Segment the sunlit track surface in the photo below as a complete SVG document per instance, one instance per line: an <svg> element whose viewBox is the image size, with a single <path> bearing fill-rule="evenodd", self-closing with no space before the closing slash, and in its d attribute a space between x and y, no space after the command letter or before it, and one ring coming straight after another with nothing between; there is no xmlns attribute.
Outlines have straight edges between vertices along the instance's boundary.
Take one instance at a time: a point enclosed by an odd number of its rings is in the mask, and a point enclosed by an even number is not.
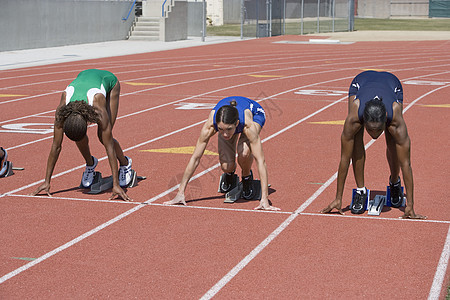
<svg viewBox="0 0 450 300"><path fill-rule="evenodd" d="M450 174L443 164L448 158L449 141L447 137L450 81L448 41L424 42L368 42L328 45L273 43L277 41L302 40L287 36L140 54L0 71L0 139L14 165L26 168L10 177L0 179L1 244L0 249L0 296L7 298L113 297L130 298L289 298L443 298L449 278L449 207L444 186ZM357 73L369 69L384 70L394 73L402 82L405 93L404 115L412 142L412 163L415 185L415 212L429 216L424 222L399 219L403 212L397 209L387 209L378 217L353 215L347 210L345 216L317 214L334 198L342 127L347 110L347 92L350 81ZM121 83L119 115L113 133L128 156L133 157L133 169L149 178L128 191L134 204L107 200L111 194L90 195L77 188L85 164L73 143L65 141L52 181L53 196L28 196L43 180L48 153L51 145L53 117L61 92L80 71L88 68L106 69L116 73ZM181 150L174 153L163 149L185 149L195 145L200 129L210 110L219 99L234 95L246 96L260 102L267 112L267 122L261 134L271 185L269 199L282 211L274 213L255 211L256 201L238 201L232 205L223 203L223 195L216 193L220 172L217 155L205 155L187 190L188 207L161 205L174 196L190 154ZM389 175L383 138L373 142L366 137L366 183L372 191L385 191ZM100 160L98 168L106 177L110 172L104 149L96 137L96 127L89 129L91 152ZM354 180L350 171L344 194L344 206L349 206ZM212 138L207 148L212 153L217 153L217 138Z"/></svg>

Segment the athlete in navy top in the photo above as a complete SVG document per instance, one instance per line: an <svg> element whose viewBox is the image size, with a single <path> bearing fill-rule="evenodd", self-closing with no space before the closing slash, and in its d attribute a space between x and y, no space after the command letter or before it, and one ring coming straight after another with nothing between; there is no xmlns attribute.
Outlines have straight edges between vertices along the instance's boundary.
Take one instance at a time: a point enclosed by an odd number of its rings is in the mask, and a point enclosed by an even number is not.
<svg viewBox="0 0 450 300"><path fill-rule="evenodd" d="M336 199L320 212L327 213L336 208L342 215L342 197L349 166L352 160L355 180L357 185L357 189L350 208L352 213L364 213L364 202L366 198L366 190L364 180L365 151L363 139L364 127L372 138L377 139L384 131L386 140L387 149L386 153L390 171L389 185L390 185L392 207L401 207L403 199L399 174L401 169L406 190L407 204L402 218L427 218L414 213L414 196L413 177L410 159L410 147L411 143L402 113L403 107L403 91L400 81L392 74L387 72L365 71L356 76L351 83L349 90L348 112L341 137L341 158L338 171Z"/></svg>
<svg viewBox="0 0 450 300"><path fill-rule="evenodd" d="M193 154L185 170L177 195L173 200L165 202L165 204L177 204L181 203L186 205L185 196L185 191L188 183L196 169L211 137L218 132L218 148L220 165L227 178L234 174L236 167L236 151L238 155L238 163L242 170L243 186L243 196L246 197L246 192L251 193L251 190L246 190L246 184L252 176L251 167L253 162L253 158L255 158L261 182L261 197L260 204L254 209L275 210L280 210L270 205L268 197L268 178L266 165L260 137L260 133L265 123L265 113L263 108L256 102L248 98L235 96L222 99L213 109L210 113L208 119L203 126ZM250 194L247 195L251 198Z"/></svg>
<svg viewBox="0 0 450 300"><path fill-rule="evenodd" d="M351 83L349 90L349 97L354 96L361 101L358 111L358 115L361 122L363 122L363 113L367 102L375 98L380 99L386 107L387 119L386 125L389 125L392 120L393 114L393 109L392 105L394 102L403 103L403 91L401 83L395 75L387 72L365 71L356 76Z"/></svg>

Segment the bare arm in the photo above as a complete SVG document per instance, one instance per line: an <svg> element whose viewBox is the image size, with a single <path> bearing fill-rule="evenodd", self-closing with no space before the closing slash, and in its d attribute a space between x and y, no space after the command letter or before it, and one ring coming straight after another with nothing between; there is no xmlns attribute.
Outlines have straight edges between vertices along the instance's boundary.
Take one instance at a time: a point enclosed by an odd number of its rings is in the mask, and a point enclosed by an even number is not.
<svg viewBox="0 0 450 300"><path fill-rule="evenodd" d="M60 154L62 147L61 147L64 135L63 124L58 124L55 119L54 125L54 129L52 146L48 157L46 169L45 180L31 195L37 195L39 192L44 191L46 192L48 196L51 196L50 191L50 183L51 179L55 166ZM57 110L65 104L65 92L62 92L61 99L59 104Z"/></svg>
<svg viewBox="0 0 450 300"><path fill-rule="evenodd" d="M214 111L212 111L208 119L205 123L202 128L193 153L187 165L182 178L177 195L173 200L165 202L164 204L176 204L181 203L186 205L185 198L185 192L188 183L195 171L198 166L209 141L209 140L216 132L213 126L213 119Z"/></svg>
<svg viewBox="0 0 450 300"><path fill-rule="evenodd" d="M263 150L260 136L261 126L253 121L252 117L252 113L248 110L246 110L245 122L246 126L243 131L243 132L249 140L251 152L256 161L257 166L261 184L261 198L259 206L254 209L275 210L279 210L279 208L274 207L270 205L268 197L268 176L267 167Z"/></svg>
<svg viewBox="0 0 450 300"><path fill-rule="evenodd" d="M114 142L112 134L112 125L110 120L109 115L106 109L106 100L104 96L100 94L97 94L94 99L94 103L93 105L99 115L99 122L98 124L99 136L101 136L101 141L105 148L107 154L113 180L112 197L111 195L110 200L116 196L122 197L121 198L126 201L132 200L128 196L123 190L120 186L119 182L118 169L117 158L114 146Z"/></svg>
<svg viewBox="0 0 450 300"><path fill-rule="evenodd" d="M359 120L358 115L359 101L356 101L349 104L349 113L344 123L344 127L341 136L341 156L339 165L338 169L336 197L327 207L321 210L322 213L327 213L333 210L333 209L337 209L339 213L343 214L341 207L342 207L342 199L344 187L349 167L353 152L354 142L354 137L357 132L361 129L362 125Z"/></svg>
<svg viewBox="0 0 450 300"><path fill-rule="evenodd" d="M407 204L403 218L427 218L420 215L416 215L414 211L414 187L413 176L410 157L411 142L407 131L407 127L402 115L402 105L394 105L394 117L388 129L393 138L394 138L397 157L403 177L404 184L406 190Z"/></svg>

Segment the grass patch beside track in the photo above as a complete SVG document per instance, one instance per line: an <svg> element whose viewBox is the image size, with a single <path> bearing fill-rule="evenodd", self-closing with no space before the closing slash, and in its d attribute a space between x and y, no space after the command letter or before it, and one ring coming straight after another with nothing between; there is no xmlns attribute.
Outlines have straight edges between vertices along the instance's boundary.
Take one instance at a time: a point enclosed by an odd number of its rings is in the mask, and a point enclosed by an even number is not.
<svg viewBox="0 0 450 300"><path fill-rule="evenodd" d="M410 19L386 19L364 18L356 18L355 21L354 30L358 31L371 30L385 30L408 31L450 31L450 18L438 18ZM207 35L214 36L240 36L240 24L226 24L228 25L216 26L207 26ZM297 23L286 22L286 34L299 34L299 27ZM316 21L304 21L304 28L309 28L316 29ZM321 21L321 23L328 23L331 21ZM244 31L246 26L249 26L244 24ZM306 33L315 33L307 31Z"/></svg>

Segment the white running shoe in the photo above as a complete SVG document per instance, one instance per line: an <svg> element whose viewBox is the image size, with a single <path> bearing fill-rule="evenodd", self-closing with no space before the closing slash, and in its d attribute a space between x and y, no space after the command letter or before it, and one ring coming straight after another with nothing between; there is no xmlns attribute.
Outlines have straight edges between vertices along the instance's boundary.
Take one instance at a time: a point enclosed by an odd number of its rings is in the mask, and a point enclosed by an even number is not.
<svg viewBox="0 0 450 300"><path fill-rule="evenodd" d="M121 187L127 187L131 181L132 179L132 168L131 170L132 164L132 159L126 156L124 157L128 160L128 164L125 166L120 166L119 169L119 183Z"/></svg>
<svg viewBox="0 0 450 300"><path fill-rule="evenodd" d="M7 151L1 147L0 147L4 152L4 156L1 158L0 163L0 176L2 176L6 173L8 169L7 158L8 158Z"/></svg>
<svg viewBox="0 0 450 300"><path fill-rule="evenodd" d="M94 178L95 173L95 169L98 163L98 159L92 156L94 162L95 163L91 166L86 165L85 171L83 172L82 181L81 183L83 187L88 188L92 185Z"/></svg>

